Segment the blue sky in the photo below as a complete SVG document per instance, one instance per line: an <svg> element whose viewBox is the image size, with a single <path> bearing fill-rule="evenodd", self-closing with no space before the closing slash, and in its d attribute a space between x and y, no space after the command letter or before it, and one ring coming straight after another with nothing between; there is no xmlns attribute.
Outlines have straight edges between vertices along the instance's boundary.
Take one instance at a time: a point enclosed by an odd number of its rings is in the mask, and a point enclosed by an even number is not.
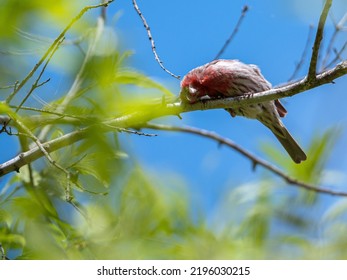
<svg viewBox="0 0 347 280"><path fill-rule="evenodd" d="M213 59L232 31L239 17L243 6L247 4L250 8L238 33L222 57L229 59L238 59L246 63L257 64L266 78L274 85L285 83L294 71L295 63L299 61L306 41L310 24L317 25L322 1L313 0L305 1L296 0L290 1L267 0L261 1L229 1L225 0L211 1L184 0L168 1L139 1L138 3L149 24L156 43L157 51L165 66L175 74L183 76L190 70ZM211 209L221 198L227 188L255 180L262 171L261 167L254 173L248 160L225 147L218 147L215 142L200 137L170 132L158 132L159 137L151 138L125 135L128 153L137 154L139 162L158 175L180 174L195 196L194 200L204 208ZM283 101L289 113L284 121L289 130L305 149L313 135L323 132L327 128L337 124L345 129L347 118L345 111L347 80L345 76L337 81L335 85L327 85L293 97ZM116 1L110 5L108 12L109 23L116 31L119 47L124 50L131 50L135 53L129 60L129 64L167 87L178 94L179 90L179 81L166 74L155 61L145 30L130 1ZM191 126L212 130L231 139L257 155L262 156L261 143L268 143L279 147L277 141L267 129L257 122L239 117L231 119L223 109L205 112L193 112L182 115L183 119L169 117L161 121ZM345 174L347 170L347 161L345 155L346 132L345 131L335 147L328 168ZM338 21L347 10L347 0L335 0L332 9L334 18ZM330 38L333 28L330 18L326 27L327 40ZM18 147L12 146L4 153L7 160ZM0 141L7 146L12 140L2 136ZM337 43L345 42L346 37L346 33L340 35ZM309 64L305 63L299 77L304 76ZM342 187L346 187L347 180L342 180Z"/></svg>

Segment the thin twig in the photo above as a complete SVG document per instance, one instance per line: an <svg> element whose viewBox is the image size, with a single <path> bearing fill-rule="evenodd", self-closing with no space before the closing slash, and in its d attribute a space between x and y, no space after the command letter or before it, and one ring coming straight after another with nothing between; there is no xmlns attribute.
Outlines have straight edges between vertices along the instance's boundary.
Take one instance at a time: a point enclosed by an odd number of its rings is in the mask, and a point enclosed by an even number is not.
<svg viewBox="0 0 347 280"><path fill-rule="evenodd" d="M347 41L346 41L339 51L334 50L335 56L334 60L333 58L332 60L325 68L327 69L333 65L340 60L341 61L342 61L342 57L341 56L343 53L347 48Z"/></svg>
<svg viewBox="0 0 347 280"><path fill-rule="evenodd" d="M111 125L105 125L112 128L118 131L119 132L123 132L131 134L133 134L141 136L151 137L155 137L158 135L156 134L144 133L144 132L128 129L125 128L115 127Z"/></svg>
<svg viewBox="0 0 347 280"><path fill-rule="evenodd" d="M0 86L0 90L8 89L13 88L16 86L14 85L8 85L6 86Z"/></svg>
<svg viewBox="0 0 347 280"><path fill-rule="evenodd" d="M40 72L37 78L33 84L31 88L24 98L23 98L21 102L17 107L15 111L17 113L23 105L33 92L36 89L42 86L50 81L50 78L43 82L39 83L40 80L47 67L53 56L61 44L64 40L64 36L54 47L45 63ZM30 182L32 187L35 187L35 183L31 163L27 164L29 174ZM40 142L38 140L31 132L27 127L21 127L21 129L24 129L30 132L30 137L33 138L33 135L34 137L34 142L39 146ZM22 146L22 149L27 150L28 148L26 139L24 137L23 139L19 138ZM55 163L56 164L52 164L61 170L65 171L66 172L64 168L60 167L61 166ZM50 156L46 153L45 155L49 161L50 160ZM20 122L16 123L21 125ZM53 163L52 161L49 162Z"/></svg>
<svg viewBox="0 0 347 280"><path fill-rule="evenodd" d="M12 51L6 50L0 50L0 54L2 55L11 56L31 56L36 55L39 50L40 52L40 49L37 49L37 48L33 50L10 50Z"/></svg>
<svg viewBox="0 0 347 280"><path fill-rule="evenodd" d="M75 180L71 177L71 172L67 177L67 186L65 190L65 201L67 202L74 207L74 209L78 212L87 220L88 220L88 216L86 211L84 211L82 206L77 202L79 201L74 201L74 198L71 192L71 188L70 184Z"/></svg>
<svg viewBox="0 0 347 280"><path fill-rule="evenodd" d="M147 133L143 133L145 132L138 131L122 128L121 128L116 129L120 132L124 132L126 133L133 134L141 136L152 137L156 137L157 135L158 134Z"/></svg>
<svg viewBox="0 0 347 280"><path fill-rule="evenodd" d="M85 57L81 66L69 90L63 99L56 111L59 113L63 113L72 100L74 100L80 92L83 81L83 76L86 68L95 51L95 49L104 30L104 21L102 17L98 17L97 27L94 34L92 34L93 37L88 47ZM41 129L38 139L42 140L45 139L51 128L51 126L49 125Z"/></svg>
<svg viewBox="0 0 347 280"><path fill-rule="evenodd" d="M17 119L15 121L12 117L12 119L22 131L23 131L32 139L43 154L53 166L65 173L68 176L70 176L70 172L68 171L57 163L57 162L53 160L49 153L45 148L44 146L39 140L22 122Z"/></svg>
<svg viewBox="0 0 347 280"><path fill-rule="evenodd" d="M78 130L67 134L50 141L41 144L44 148L44 152L37 146L33 147L27 151L22 152L17 156L3 164L0 164L0 177L14 171L18 172L20 168L44 156L45 156L45 152L49 153L64 147L71 145L71 144L81 140L87 136L87 130L83 129L84 130Z"/></svg>
<svg viewBox="0 0 347 280"><path fill-rule="evenodd" d="M55 47L61 40L65 35L70 28L85 14L88 10L105 6L107 6L112 2L115 0L109 0L108 2L96 5L87 6L83 8L77 16L73 19L71 21L60 34L55 40L45 53L38 62L28 74L19 84L14 90L7 98L5 101L8 104L33 75L45 60Z"/></svg>
<svg viewBox="0 0 347 280"><path fill-rule="evenodd" d="M347 19L347 13L344 14L344 15L338 23L334 22L335 29L332 35L327 48L325 56L322 62L322 66L321 69L323 70L327 69L330 65L334 64L338 59L339 54L336 57L332 62L328 64L327 62L332 51L333 51L333 47L337 36L343 28L344 25ZM341 53L343 52L343 48L342 47L342 52L339 53Z"/></svg>
<svg viewBox="0 0 347 280"><path fill-rule="evenodd" d="M328 45L325 56L324 57L322 60L321 66L321 70L323 70L327 69L327 62L333 49L333 46L335 42L337 36L339 32L339 30L336 25L335 28L334 33L333 33Z"/></svg>
<svg viewBox="0 0 347 280"><path fill-rule="evenodd" d="M52 39L49 37L45 37L30 33L17 28L16 29L17 34L27 40L35 42L40 45L47 44L54 42L54 39ZM78 45L82 42L89 32L89 30L88 30L81 35L75 38L67 39L66 38L62 44L62 45L66 46L67 45ZM35 51L30 51L32 52L28 52L28 54L31 54ZM34 52L37 53L37 51Z"/></svg>
<svg viewBox="0 0 347 280"><path fill-rule="evenodd" d="M281 170L275 166L264 160L255 156L229 139L221 136L214 132L206 130L188 126L183 126L183 127L167 125L155 124L151 124L149 123L144 126L151 129L170 131L183 132L197 135L209 138L215 141L219 144L225 145L235 150L244 156L251 160L253 166L259 165L277 175L283 179L289 184L298 186L307 190L336 196L347 196L347 192L337 191L325 188L317 187L317 186L300 181L288 175Z"/></svg>
<svg viewBox="0 0 347 280"><path fill-rule="evenodd" d="M46 110L47 109L42 109L31 107L22 106L21 109L22 110L37 112L45 114L55 115L60 117L61 118L71 118L81 120L91 120L92 118L88 116L84 117L64 113L60 113L56 111ZM9 105L10 109L11 108L17 109L19 107L14 105ZM1 117L4 115L0 115L0 123L1 125ZM8 116L7 118L9 119Z"/></svg>
<svg viewBox="0 0 347 280"><path fill-rule="evenodd" d="M332 4L332 0L326 0L323 10L320 17L316 34L314 44L312 49L312 53L310 63L308 74L308 81L311 82L315 80L316 78L317 68L318 56L321 42L323 38L323 33L326 20L329 11Z"/></svg>
<svg viewBox="0 0 347 280"><path fill-rule="evenodd" d="M53 40L47 37L42 36L25 31L19 28L15 28L16 32L19 36L28 41L30 41L38 44L42 46L42 45L52 43Z"/></svg>
<svg viewBox="0 0 347 280"><path fill-rule="evenodd" d="M4 204L12 198L16 192L22 189L22 186L17 186L13 188L14 189L10 191L6 196L7 190L8 192L11 185L11 184L6 185L8 186L3 187L0 193L0 198L1 198L0 202L0 206L4 205Z"/></svg>
<svg viewBox="0 0 347 280"><path fill-rule="evenodd" d="M147 32L148 37L150 41L153 54L154 54L155 59L163 70L167 73L173 77L177 79L180 79L180 76L174 74L165 67L159 57L157 53L155 43L153 37L151 33L150 28L146 20L138 6L136 2L136 0L132 0L134 8L141 19Z"/></svg>
<svg viewBox="0 0 347 280"><path fill-rule="evenodd" d="M240 16L237 23L234 28L231 34L215 57L214 60L219 59L221 56L225 51L228 46L237 33L247 12L249 9L249 8L246 4L243 8Z"/></svg>
<svg viewBox="0 0 347 280"><path fill-rule="evenodd" d="M45 70L53 56L61 44L64 40L64 36L55 46L52 51L50 55L46 61L40 72L40 73L27 94L22 100L20 104L17 107L15 111L16 113L20 110L22 106L33 92L36 89L41 86L50 81L50 79L47 80L42 83L39 84L39 82Z"/></svg>
<svg viewBox="0 0 347 280"><path fill-rule="evenodd" d="M307 55L308 50L311 43L313 32L313 27L311 24L309 27L309 30L305 46L300 60L296 65L296 66L293 73L289 79L288 81L292 81L295 78L299 71L302 67Z"/></svg>

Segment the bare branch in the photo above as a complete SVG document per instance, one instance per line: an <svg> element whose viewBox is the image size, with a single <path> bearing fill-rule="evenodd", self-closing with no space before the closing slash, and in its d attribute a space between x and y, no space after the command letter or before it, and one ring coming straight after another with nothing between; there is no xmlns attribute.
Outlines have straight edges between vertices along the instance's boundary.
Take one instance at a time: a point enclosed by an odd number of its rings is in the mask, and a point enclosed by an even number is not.
<svg viewBox="0 0 347 280"><path fill-rule="evenodd" d="M343 46L340 51L338 51L334 50L334 44L336 40L338 34L343 30L345 22L347 21L347 14L346 12L341 19L337 24L334 20L335 29L329 41L329 44L327 48L326 53L323 60L322 59L322 64L321 69L324 70L328 68L332 65L336 63L340 58L340 56L346 47L347 41ZM334 51L336 56L329 64L328 61L329 57L332 51Z"/></svg>
<svg viewBox="0 0 347 280"><path fill-rule="evenodd" d="M347 41L346 41L343 46L342 46L340 50L334 50L335 56L335 58L325 67L327 68L331 67L333 65L339 61L339 60L341 61L343 60L341 56L343 53L347 48Z"/></svg>
<svg viewBox="0 0 347 280"><path fill-rule="evenodd" d="M180 79L180 76L176 75L171 72L164 66L157 53L155 43L153 37L151 33L150 28L146 20L138 6L136 0L132 0L134 8L141 19L147 32L147 34L151 44L152 51L154 55L155 59L163 70L173 77L177 79Z"/></svg>
<svg viewBox="0 0 347 280"><path fill-rule="evenodd" d="M333 49L333 46L336 40L337 35L339 32L339 30L336 24L334 32L330 40L329 39L329 44L327 48L326 53L323 59L322 58L321 69L324 70L328 67L327 62Z"/></svg>
<svg viewBox="0 0 347 280"><path fill-rule="evenodd" d="M315 80L316 76L318 57L321 42L323 37L323 33L324 27L328 13L332 4L332 0L326 0L323 10L320 17L318 26L317 30L314 44L312 49L312 53L308 74L308 81L311 82Z"/></svg>
<svg viewBox="0 0 347 280"><path fill-rule="evenodd" d="M33 75L41 65L46 59L55 47L62 39L70 28L89 10L100 7L107 6L112 2L115 0L109 0L108 2L96 5L87 6L83 8L77 16L73 19L71 21L60 34L55 40L45 53L38 62L29 73L18 85L14 90L7 98L5 102L8 104Z"/></svg>
<svg viewBox="0 0 347 280"><path fill-rule="evenodd" d="M215 58L214 58L215 60L221 57L221 56L225 51L228 46L237 33L247 12L249 9L250 8L246 5L245 5L242 10L241 14L235 27L234 28L234 29L229 37L226 41L221 49L217 54Z"/></svg>
<svg viewBox="0 0 347 280"><path fill-rule="evenodd" d="M193 127L185 126L181 127L168 125L154 124L146 124L145 126L148 128L157 130L174 131L183 132L197 135L205 137L213 140L221 144L225 145L235 150L244 156L251 160L253 168L254 166L259 165L282 178L284 180L289 184L297 186L305 189L311 191L337 196L347 196L347 192L335 191L330 189L318 187L317 186L300 181L288 175L281 170L275 166L264 160L255 156L229 139L221 136L214 132L206 130Z"/></svg>

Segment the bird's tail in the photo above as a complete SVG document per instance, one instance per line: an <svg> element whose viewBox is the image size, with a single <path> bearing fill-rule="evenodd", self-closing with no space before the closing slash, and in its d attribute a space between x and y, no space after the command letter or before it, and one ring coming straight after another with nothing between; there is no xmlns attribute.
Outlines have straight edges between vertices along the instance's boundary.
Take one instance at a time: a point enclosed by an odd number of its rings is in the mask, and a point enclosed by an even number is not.
<svg viewBox="0 0 347 280"><path fill-rule="evenodd" d="M284 148L295 163L301 163L299 162L304 161L308 158L307 157L305 153L296 141L291 135L285 127L280 119L276 119L279 121L275 122L270 122L272 123L265 122L261 122L270 129Z"/></svg>

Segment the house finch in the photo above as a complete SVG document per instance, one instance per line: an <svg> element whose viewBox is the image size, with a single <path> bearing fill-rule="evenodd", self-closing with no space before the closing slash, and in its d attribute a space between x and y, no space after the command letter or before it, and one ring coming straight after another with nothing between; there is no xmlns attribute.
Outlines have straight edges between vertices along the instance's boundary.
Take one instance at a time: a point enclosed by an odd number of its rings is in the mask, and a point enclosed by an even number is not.
<svg viewBox="0 0 347 280"><path fill-rule="evenodd" d="M254 65L248 65L236 60L216 60L192 70L182 79L180 97L183 102L195 103L206 98L212 99L228 97L235 97L267 90L271 88L271 84L263 77L258 67ZM285 116L287 112L279 100L272 101L259 103L233 109L229 108L225 109L234 117L238 115L258 120L263 124L270 129L296 164L307 159L306 155L284 126L280 118Z"/></svg>

